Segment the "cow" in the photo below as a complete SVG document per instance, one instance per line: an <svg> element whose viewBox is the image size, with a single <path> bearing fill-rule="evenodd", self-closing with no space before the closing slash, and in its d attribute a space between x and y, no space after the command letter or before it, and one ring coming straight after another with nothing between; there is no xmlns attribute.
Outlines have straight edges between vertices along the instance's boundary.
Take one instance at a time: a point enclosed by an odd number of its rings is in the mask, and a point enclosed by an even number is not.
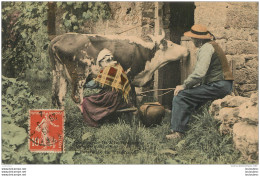
<svg viewBox="0 0 260 176"><path fill-rule="evenodd" d="M154 71L162 67L169 62L181 59L183 57L187 57L188 51L185 47L178 45L170 41L164 39L166 33L162 32L162 35L154 36L149 35L150 41L145 41L137 37L130 36L112 35L87 34L71 33L67 33L57 36L50 42L48 50L52 67L53 76L52 91L52 103L60 108L64 109L64 100L67 90L67 83L70 82L72 86L72 92L71 97L76 104L81 104L83 99L83 86L87 79L91 76L95 69L95 62L100 51L105 48L111 51L116 61L121 64L124 70L127 70L127 75L132 87L142 87L152 78Z"/></svg>

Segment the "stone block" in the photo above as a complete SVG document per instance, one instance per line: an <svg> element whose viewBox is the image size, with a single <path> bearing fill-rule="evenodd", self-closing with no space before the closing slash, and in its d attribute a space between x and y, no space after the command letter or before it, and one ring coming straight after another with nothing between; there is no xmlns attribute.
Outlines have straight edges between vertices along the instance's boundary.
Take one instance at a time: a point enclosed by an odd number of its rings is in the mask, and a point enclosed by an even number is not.
<svg viewBox="0 0 260 176"><path fill-rule="evenodd" d="M229 8L244 8L249 10L252 9L250 10L258 9L258 3L256 2L229 2L227 3Z"/></svg>
<svg viewBox="0 0 260 176"><path fill-rule="evenodd" d="M250 60L255 60L253 59L258 60L258 55L246 55L245 58L246 62Z"/></svg>
<svg viewBox="0 0 260 176"><path fill-rule="evenodd" d="M217 39L216 42L216 44L217 42L222 49L223 49L224 53L226 53L226 50L227 45L226 41L227 43L226 39L219 39L221 40Z"/></svg>
<svg viewBox="0 0 260 176"><path fill-rule="evenodd" d="M228 62L229 61L235 60L234 61L236 66L235 67L236 69L240 69L245 67L245 56L235 55L227 55Z"/></svg>
<svg viewBox="0 0 260 176"><path fill-rule="evenodd" d="M236 83L243 84L256 84L258 80L258 70L256 68L248 69L242 68L244 69L236 70L235 76L234 74Z"/></svg>
<svg viewBox="0 0 260 176"><path fill-rule="evenodd" d="M258 31L254 31L256 32L251 33L251 40L254 42L258 42Z"/></svg>
<svg viewBox="0 0 260 176"><path fill-rule="evenodd" d="M251 91L257 90L257 84L244 84L240 86L240 90L242 90L246 92Z"/></svg>
<svg viewBox="0 0 260 176"><path fill-rule="evenodd" d="M245 97L250 97L250 96L258 91L258 88L257 90L245 92L244 91L241 95Z"/></svg>
<svg viewBox="0 0 260 176"><path fill-rule="evenodd" d="M254 58L249 60L245 60L245 63L246 67L250 69L251 68L256 68L257 70L259 62L258 61L258 57L257 56L255 57Z"/></svg>
<svg viewBox="0 0 260 176"><path fill-rule="evenodd" d="M238 116L242 119L242 121L254 122L252 123L258 124L258 107L254 105L254 103L250 101L248 101L239 106L239 112Z"/></svg>
<svg viewBox="0 0 260 176"><path fill-rule="evenodd" d="M223 39L227 39L226 34L227 30L223 27L217 27L207 26L209 31L214 35L217 40Z"/></svg>
<svg viewBox="0 0 260 176"><path fill-rule="evenodd" d="M251 94L250 99L254 106L256 106L258 103L258 98L259 100L258 93L258 92Z"/></svg>
<svg viewBox="0 0 260 176"><path fill-rule="evenodd" d="M195 24L202 24L209 27L225 27L226 23L226 8L222 8L217 6L211 7L206 6L202 5L204 6L196 7L194 14L194 18Z"/></svg>
<svg viewBox="0 0 260 176"><path fill-rule="evenodd" d="M228 4L227 2L195 2L196 8L207 7L211 9L212 8L225 8L229 5Z"/></svg>
<svg viewBox="0 0 260 176"><path fill-rule="evenodd" d="M154 18L154 14L155 16L154 12L147 12L143 11L142 14L143 17Z"/></svg>
<svg viewBox="0 0 260 176"><path fill-rule="evenodd" d="M227 15L225 27L237 28L252 28L257 29L258 27L258 10L257 8L253 9L249 8L245 8L238 6L239 7L232 8L227 11L226 15Z"/></svg>
<svg viewBox="0 0 260 176"><path fill-rule="evenodd" d="M257 54L258 52L258 43L252 42L242 41L236 40L238 41L228 41L227 43L227 47L226 54L234 55L241 54Z"/></svg>
<svg viewBox="0 0 260 176"><path fill-rule="evenodd" d="M142 2L142 10L148 10L155 9L155 5L154 2Z"/></svg>
<svg viewBox="0 0 260 176"><path fill-rule="evenodd" d="M240 123L236 123L233 127L233 139L235 146L235 148L239 150L245 158L253 158L257 157L258 153L258 126L254 125L251 125L245 122L238 122Z"/></svg>
<svg viewBox="0 0 260 176"><path fill-rule="evenodd" d="M226 37L229 41L236 40L244 40L248 41L250 37L251 32L250 31L249 29L241 28L243 29L230 28L229 29L225 29L225 39Z"/></svg>
<svg viewBox="0 0 260 176"><path fill-rule="evenodd" d="M230 124L232 125L237 122L239 121L238 115L240 111L240 109L238 108L234 108L224 107L226 108L222 108L219 112L219 115L217 119L221 120L222 121L226 124Z"/></svg>
<svg viewBox="0 0 260 176"><path fill-rule="evenodd" d="M239 69L241 70L236 70L236 72L234 76L235 81L237 82L235 83L243 84L247 83L247 77L248 79L247 74L247 70L245 69Z"/></svg>

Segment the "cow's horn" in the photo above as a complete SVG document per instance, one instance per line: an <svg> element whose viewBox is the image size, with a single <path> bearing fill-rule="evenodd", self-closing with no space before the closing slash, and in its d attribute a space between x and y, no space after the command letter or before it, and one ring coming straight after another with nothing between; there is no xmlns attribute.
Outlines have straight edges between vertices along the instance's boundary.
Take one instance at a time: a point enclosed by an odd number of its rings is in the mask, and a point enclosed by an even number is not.
<svg viewBox="0 0 260 176"><path fill-rule="evenodd" d="M150 36L150 39L154 42L152 43L156 43L156 37L155 37L152 35L148 35L149 38Z"/></svg>
<svg viewBox="0 0 260 176"><path fill-rule="evenodd" d="M158 43L162 43L161 42L165 37L165 33L164 29L161 29L162 34L160 36L158 39Z"/></svg>
<svg viewBox="0 0 260 176"><path fill-rule="evenodd" d="M156 37L152 35L148 35L154 43L160 44L161 42L165 37L165 33L164 29L161 29L162 34L161 35L157 35Z"/></svg>

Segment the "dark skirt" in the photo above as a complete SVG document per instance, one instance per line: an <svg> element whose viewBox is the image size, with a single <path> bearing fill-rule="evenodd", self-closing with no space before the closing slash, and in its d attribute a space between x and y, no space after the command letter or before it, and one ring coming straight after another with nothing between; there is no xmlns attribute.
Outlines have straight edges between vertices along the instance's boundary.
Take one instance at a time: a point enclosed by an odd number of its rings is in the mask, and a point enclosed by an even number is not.
<svg viewBox="0 0 260 176"><path fill-rule="evenodd" d="M98 127L102 124L100 122L111 115L112 114L116 112L116 110L128 107L128 106L123 97L121 93L114 90L115 91L109 90L103 90L97 94L85 97L84 97L82 105L83 113L83 117L87 125L94 127Z"/></svg>

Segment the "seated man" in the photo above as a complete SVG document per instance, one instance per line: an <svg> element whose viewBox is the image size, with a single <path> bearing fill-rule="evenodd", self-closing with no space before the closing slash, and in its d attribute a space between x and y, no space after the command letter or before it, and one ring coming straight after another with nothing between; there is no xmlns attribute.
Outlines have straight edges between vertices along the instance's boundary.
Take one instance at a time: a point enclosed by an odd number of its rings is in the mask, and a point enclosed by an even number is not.
<svg viewBox="0 0 260 176"><path fill-rule="evenodd" d="M97 65L100 69L99 73L95 79L87 83L86 87L89 88L98 88L96 87L102 88L100 92L96 94L84 97L82 105L82 109L83 117L87 125L94 127L98 127L102 124L100 122L105 119L109 116L113 114L116 110L128 107L130 106L128 102L129 97L129 93L131 89L127 76L120 64L113 60L112 54L108 49L103 49L99 54L97 60Z"/></svg>
<svg viewBox="0 0 260 176"><path fill-rule="evenodd" d="M201 25L193 25L190 31L184 33L185 36L191 37L194 44L199 49L197 52L197 61L195 67L193 71L184 82L183 85L177 85L174 93L174 97L172 103L172 110L171 119L170 134L165 136L168 139L176 139L182 137L183 133L185 133L187 125L191 116L193 111L208 101L217 99L222 98L231 93L234 78L228 64L228 61L223 50L220 47L215 41L214 35L209 32L205 26Z"/></svg>

